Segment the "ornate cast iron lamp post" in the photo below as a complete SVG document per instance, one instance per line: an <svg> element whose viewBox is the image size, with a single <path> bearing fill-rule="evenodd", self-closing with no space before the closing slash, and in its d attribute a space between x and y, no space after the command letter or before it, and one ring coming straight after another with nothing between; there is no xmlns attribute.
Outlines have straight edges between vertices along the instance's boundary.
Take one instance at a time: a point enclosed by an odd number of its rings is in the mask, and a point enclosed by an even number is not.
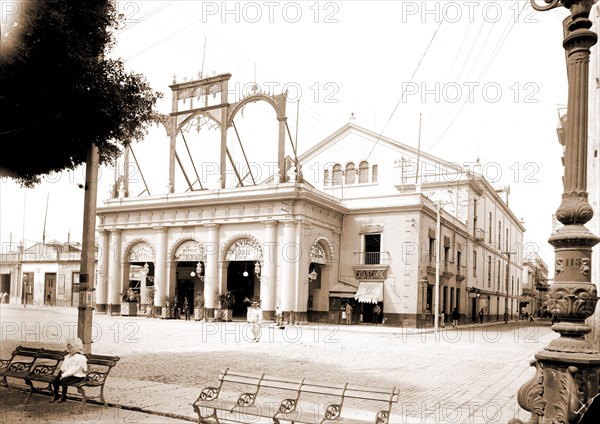
<svg viewBox="0 0 600 424"><path fill-rule="evenodd" d="M599 391L600 363L600 353L584 338L591 331L584 321L593 314L598 300L596 287L591 282L591 258L592 248L600 239L583 226L593 217L593 211L588 202L587 183L587 153L588 88L590 48L597 42L597 35L591 30L590 11L597 0L544 0L546 5L540 5L531 0L532 6L540 12L562 6L570 10L570 16L564 20L564 36L563 46L567 54L568 83L569 87L564 177L564 191L561 204L556 213L557 218L564 226L547 240L555 249L555 280L550 289L549 298L549 309L561 320L551 328L561 335L536 355L532 365L536 367L536 376L518 391L518 404L532 414L530 423L574 423L580 420Z"/></svg>

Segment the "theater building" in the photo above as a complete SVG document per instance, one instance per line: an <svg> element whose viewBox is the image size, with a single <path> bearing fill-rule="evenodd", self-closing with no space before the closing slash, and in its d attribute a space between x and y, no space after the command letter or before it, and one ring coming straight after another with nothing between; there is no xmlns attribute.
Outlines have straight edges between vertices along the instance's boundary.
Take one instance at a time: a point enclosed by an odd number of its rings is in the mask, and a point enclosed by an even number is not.
<svg viewBox="0 0 600 424"><path fill-rule="evenodd" d="M235 297L233 317L245 318L245 299L259 299L268 319L279 306L288 322L340 322L342 306L349 302L353 307L352 323L373 323L374 303L382 308L377 321L389 326L432 326L435 303L448 314L457 307L463 321L470 321L481 308L489 320L501 319L507 312L512 318L519 310L522 243L524 228L505 203L506 190L498 191L476 172L443 160L349 122L301 155L285 153L286 124L284 95L268 95L256 91L238 102L227 102L229 73L201 80L172 85L173 111L164 121L170 143L169 183L164 193L129 197L126 176L120 175L112 195L97 209L99 238L96 292L96 312L114 313L119 311L120 294L130 286L140 288L142 303L148 286L155 287L154 305L160 310L168 301L182 304L185 297L192 304L196 293L203 291L208 318L218 306L217 294L231 291ZM227 168L227 128L231 128L234 116L248 102L266 101L278 114L277 166L268 177L247 185L237 171L237 185L230 184ZM177 191L175 166L179 139L187 126L201 123L205 117L221 129L220 165L223 171L213 187L197 187L187 177L188 187ZM131 281L132 270L143 270L141 281Z"/></svg>

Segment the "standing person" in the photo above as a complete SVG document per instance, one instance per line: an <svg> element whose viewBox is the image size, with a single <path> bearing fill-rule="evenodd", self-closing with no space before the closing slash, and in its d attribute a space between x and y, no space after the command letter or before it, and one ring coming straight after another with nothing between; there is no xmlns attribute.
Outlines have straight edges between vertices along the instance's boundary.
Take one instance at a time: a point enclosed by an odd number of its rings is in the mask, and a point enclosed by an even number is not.
<svg viewBox="0 0 600 424"><path fill-rule="evenodd" d="M445 328L445 314L442 310L439 316L439 319L441 328Z"/></svg>
<svg viewBox="0 0 600 424"><path fill-rule="evenodd" d="M53 398L50 403L57 401L61 403L66 401L67 390L69 385L83 381L87 374L87 359L83 352L83 343L81 339L77 338L67 344L67 354L64 359L58 374L51 382L53 389ZM62 386L62 395L59 400L59 387Z"/></svg>
<svg viewBox="0 0 600 424"><path fill-rule="evenodd" d="M459 317L459 313L457 309L458 308L454 308L452 314L452 327L455 328L458 326Z"/></svg>
<svg viewBox="0 0 600 424"><path fill-rule="evenodd" d="M283 329L284 328L283 321L283 313L280 307L278 306L276 306L276 313L275 311L276 319L276 324L279 328Z"/></svg>
<svg viewBox="0 0 600 424"><path fill-rule="evenodd" d="M188 321L190 319L189 304L187 297L186 297L184 301L183 306L185 316L185 320Z"/></svg>
<svg viewBox="0 0 600 424"><path fill-rule="evenodd" d="M379 314L381 313L381 309L379 305L378 304L374 304L376 305L373 308L373 324L377 325L377 324L379 321Z"/></svg>
<svg viewBox="0 0 600 424"><path fill-rule="evenodd" d="M483 324L484 316L484 312L483 307L479 312L479 316L480 324Z"/></svg>
<svg viewBox="0 0 600 424"><path fill-rule="evenodd" d="M51 295L49 292L46 297L46 306L51 306Z"/></svg>
<svg viewBox="0 0 600 424"><path fill-rule="evenodd" d="M260 339L260 330L262 322L262 311L258 302L252 302L252 306L248 308L247 318L250 325L250 334L253 342L258 342Z"/></svg>
<svg viewBox="0 0 600 424"><path fill-rule="evenodd" d="M353 309L350 303L346 303L345 309L346 315L346 325L348 325L352 324L352 313Z"/></svg>

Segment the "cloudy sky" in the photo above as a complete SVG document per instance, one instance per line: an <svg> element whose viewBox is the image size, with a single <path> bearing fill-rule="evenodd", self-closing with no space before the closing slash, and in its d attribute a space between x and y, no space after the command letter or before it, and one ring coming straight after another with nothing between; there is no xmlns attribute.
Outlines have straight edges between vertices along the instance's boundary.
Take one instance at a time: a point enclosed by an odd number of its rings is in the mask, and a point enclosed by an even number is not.
<svg viewBox="0 0 600 424"><path fill-rule="evenodd" d="M552 215L561 201L562 149L557 140L558 115L567 102L566 68L562 40L562 20L568 13L564 8L544 13L534 12L528 0L478 1L262 1L254 2L220 1L118 1L124 24L116 33L117 45L111 55L122 58L128 69L145 75L155 89L165 94L157 107L165 114L171 110L170 84L222 73L231 73L230 100L234 101L247 94L249 86L255 83L264 91L277 94L288 89L287 117L290 129L297 136L300 154L347 123L352 112L357 124L416 148L419 138L424 151L482 172L495 185L511 185L510 207L526 224L525 240L535 245L549 266L553 261L552 249L545 243L552 230ZM2 243L41 241L45 226L46 239L78 241L81 237L83 192L77 185L83 182L83 169L76 172L50 176L36 189L21 189L8 179L0 182L0 227ZM133 147L142 173L153 185L154 194L163 190L167 178L165 158L168 140L163 128L151 127L146 141ZM254 155L274 126L273 112L261 105L251 105L240 120L241 137ZM103 168L98 203L106 198L114 171ZM256 123L267 130L254 131Z"/></svg>

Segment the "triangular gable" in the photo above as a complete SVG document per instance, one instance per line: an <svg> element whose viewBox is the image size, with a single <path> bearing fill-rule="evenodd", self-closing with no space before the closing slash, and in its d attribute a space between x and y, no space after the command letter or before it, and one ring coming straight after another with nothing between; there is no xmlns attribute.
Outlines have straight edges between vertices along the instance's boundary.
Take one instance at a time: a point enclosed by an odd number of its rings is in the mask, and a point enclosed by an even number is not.
<svg viewBox="0 0 600 424"><path fill-rule="evenodd" d="M402 154L416 162L417 155L419 158L419 162L426 162L443 166L445 172L453 173L454 172L461 173L465 171L456 163L446 161L440 158L425 152L420 151L416 148L372 131L352 123L348 123L299 156L299 162L303 164L309 161L347 137L353 135L363 137L375 143L384 145L398 152L398 160Z"/></svg>

